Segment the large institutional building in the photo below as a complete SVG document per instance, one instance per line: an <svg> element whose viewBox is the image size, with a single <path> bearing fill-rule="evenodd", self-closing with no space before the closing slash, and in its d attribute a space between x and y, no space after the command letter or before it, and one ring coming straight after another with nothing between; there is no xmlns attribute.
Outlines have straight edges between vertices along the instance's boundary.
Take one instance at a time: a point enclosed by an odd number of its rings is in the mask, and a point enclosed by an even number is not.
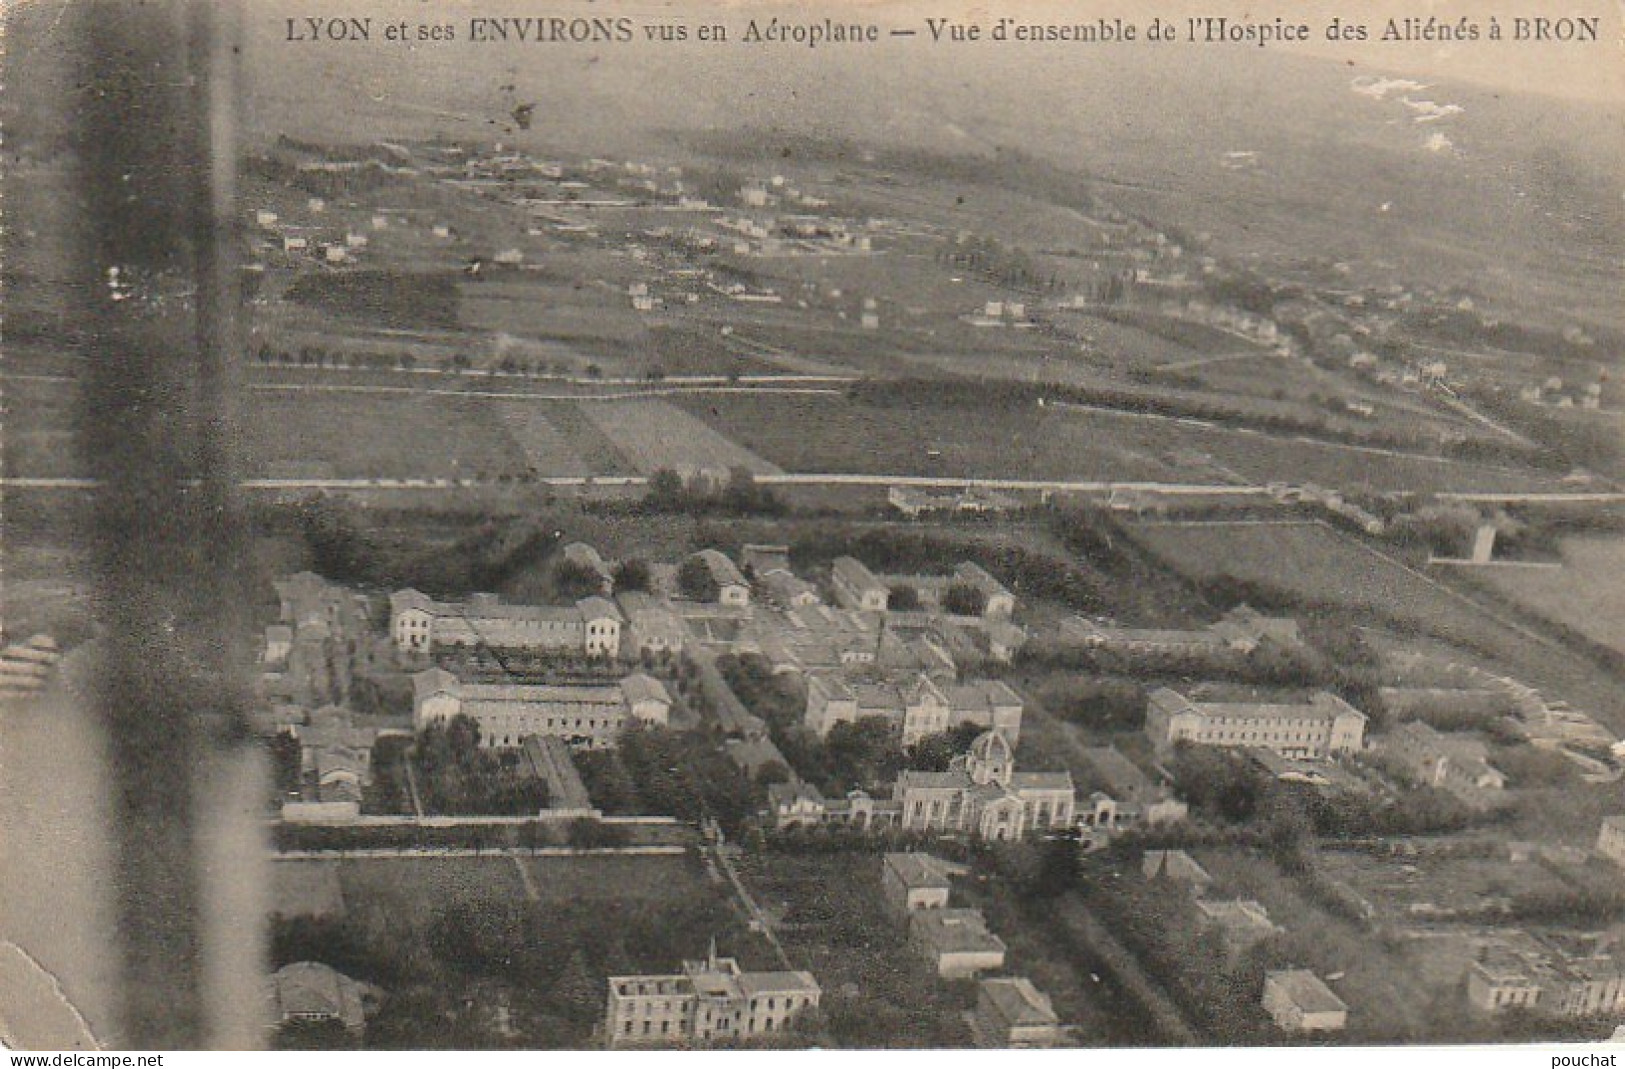
<svg viewBox="0 0 1625 1069"><path fill-rule="evenodd" d="M946 772L905 770L898 775L892 798L900 807L900 827L920 831L966 831L985 839L1011 840L1037 830L1071 828L1075 815L1075 789L1069 772L1020 773L1015 770L1012 746L999 730L990 730L977 738L967 753L955 759Z"/></svg>
<svg viewBox="0 0 1625 1069"><path fill-rule="evenodd" d="M419 730L436 721L448 721L459 715L471 716L479 725L481 746L503 748L520 747L529 736L558 737L577 747L600 749L613 746L629 721L665 726L672 702L662 682L640 672L609 685L570 685L505 682L464 682L446 670L435 668L414 675L414 727Z"/></svg>
<svg viewBox="0 0 1625 1069"><path fill-rule="evenodd" d="M700 1045L774 1034L792 1026L798 1015L819 1005L821 990L813 975L805 971L747 972L740 969L735 959L717 956L714 948L704 961L684 961L681 974L609 977L605 1037L608 1047L652 1045Z"/></svg>
<svg viewBox="0 0 1625 1069"><path fill-rule="evenodd" d="M911 745L929 736L968 723L1003 733L1012 744L1018 740L1023 708L1021 697L1001 681L981 681L964 684L940 683L923 674L908 684L849 682L838 673L812 673L808 679L805 725L822 738L835 724L871 717L882 717L901 728L903 746Z"/></svg>
<svg viewBox="0 0 1625 1069"><path fill-rule="evenodd" d="M410 652L457 646L536 651L567 651L593 656L618 656L623 618L616 606L604 597L590 597L568 606L508 605L492 594L475 594L467 602L441 602L410 588L392 594L390 631L397 648Z"/></svg>
<svg viewBox="0 0 1625 1069"><path fill-rule="evenodd" d="M1363 746L1367 717L1337 696L1321 691L1302 703L1280 704L1245 702L1197 703L1170 688L1159 688L1150 695L1145 730L1159 752L1166 752L1180 741L1224 747L1259 747L1290 757L1319 758L1339 753L1358 752Z"/></svg>

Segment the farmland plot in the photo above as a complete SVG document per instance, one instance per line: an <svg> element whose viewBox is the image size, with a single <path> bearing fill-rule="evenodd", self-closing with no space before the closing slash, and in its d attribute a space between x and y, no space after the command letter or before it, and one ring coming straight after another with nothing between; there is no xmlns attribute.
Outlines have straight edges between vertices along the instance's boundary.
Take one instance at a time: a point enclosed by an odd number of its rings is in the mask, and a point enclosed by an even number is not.
<svg viewBox="0 0 1625 1069"><path fill-rule="evenodd" d="M778 474L779 468L739 445L680 408L662 401L582 401L578 406L589 420L613 442L618 452L640 472L650 473L662 468L724 470L742 466L754 474Z"/></svg>

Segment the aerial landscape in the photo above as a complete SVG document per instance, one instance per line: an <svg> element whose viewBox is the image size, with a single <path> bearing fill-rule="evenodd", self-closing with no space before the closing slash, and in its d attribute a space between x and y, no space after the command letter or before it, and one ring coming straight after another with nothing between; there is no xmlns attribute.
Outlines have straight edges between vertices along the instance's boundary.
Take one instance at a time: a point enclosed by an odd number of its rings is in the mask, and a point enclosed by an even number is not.
<svg viewBox="0 0 1625 1069"><path fill-rule="evenodd" d="M459 13L457 43L399 52L373 40L313 40L279 9L247 23L230 238L238 305L227 437L247 535L226 568L241 595L230 636L257 761L267 1046L282 1049L1165 1047L1602 1041L1625 1024L1625 208L1623 105L1292 50L1233 56L987 49L962 62L917 40L829 27L820 50L670 49L617 40L534 53L468 41L497 31ZM201 298L182 275L112 267L102 296L69 283L76 141L6 96L3 417L4 540L0 711L20 747L92 681L111 631L141 616L103 590L106 463L84 301L106 297L159 322ZM163 452L183 484L206 482L220 458L178 430ZM47 910L12 904L0 935L28 951ZM12 63L48 97L66 76L25 50ZM914 26L913 9L877 5L863 25ZM119 1030L80 1006L99 1042L119 1046ZM0 818L37 831L35 810L7 805Z"/></svg>

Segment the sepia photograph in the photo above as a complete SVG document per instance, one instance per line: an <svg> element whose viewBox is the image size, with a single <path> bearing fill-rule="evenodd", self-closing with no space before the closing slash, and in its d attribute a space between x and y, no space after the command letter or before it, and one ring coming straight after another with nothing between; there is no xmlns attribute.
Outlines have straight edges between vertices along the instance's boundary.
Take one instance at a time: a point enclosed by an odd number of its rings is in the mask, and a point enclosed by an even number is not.
<svg viewBox="0 0 1625 1069"><path fill-rule="evenodd" d="M1113 1067L1161 1052L1536 1045L1611 1066L1625 1020L1625 15L1603 0L1198 1L899 0L9 0L0 17L0 1046L11 1052L301 1051L338 1066L371 1051L746 1051L771 1060L802 1052L1076 1049ZM162 1057L45 1062L8 1054L8 1065L163 1067Z"/></svg>

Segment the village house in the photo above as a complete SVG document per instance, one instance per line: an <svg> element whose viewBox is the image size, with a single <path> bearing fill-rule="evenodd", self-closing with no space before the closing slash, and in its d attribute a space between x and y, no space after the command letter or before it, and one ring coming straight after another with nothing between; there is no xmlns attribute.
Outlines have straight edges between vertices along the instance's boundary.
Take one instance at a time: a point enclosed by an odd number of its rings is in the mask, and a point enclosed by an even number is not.
<svg viewBox="0 0 1625 1069"><path fill-rule="evenodd" d="M1073 617L1062 624L1062 636L1087 648L1106 650L1125 655L1179 657L1184 658L1217 657L1225 653L1248 655L1267 642L1286 648L1294 648L1302 644L1297 625L1292 618L1266 616L1242 604L1205 628L1181 630L1124 628L1098 623L1082 617Z"/></svg>
<svg viewBox="0 0 1625 1069"><path fill-rule="evenodd" d="M1165 686L1151 693L1148 704L1145 730L1159 754L1166 754L1180 741L1223 747L1261 747L1287 756L1317 758L1360 751L1363 746L1367 716L1329 692L1316 692L1304 703L1227 702L1198 703Z"/></svg>
<svg viewBox="0 0 1625 1069"><path fill-rule="evenodd" d="M1446 790L1470 802L1478 802L1488 793L1499 792L1505 787L1505 775L1488 763L1488 746L1481 740L1463 733L1441 733L1422 721L1414 720L1398 725L1383 738L1381 749L1387 759L1405 770L1418 784Z"/></svg>
<svg viewBox="0 0 1625 1069"><path fill-rule="evenodd" d="M1625 866L1625 815L1609 815L1601 820L1595 851L1599 856L1608 859L1621 866Z"/></svg>
<svg viewBox="0 0 1625 1069"><path fill-rule="evenodd" d="M1006 947L1003 941L989 930L980 909L940 908L914 911L909 917L909 944L932 964L942 979L966 979L984 971L1001 968L1004 963Z"/></svg>
<svg viewBox="0 0 1625 1069"><path fill-rule="evenodd" d="M410 588L391 594L390 634L400 651L426 653L436 648L457 647L569 652L612 658L619 655L623 620L620 611L609 600L594 595L567 606L506 604L493 594L475 594L467 602L441 602Z"/></svg>
<svg viewBox="0 0 1625 1069"><path fill-rule="evenodd" d="M690 559L700 561L707 570L716 589L715 602L721 605L734 608L744 608L749 605L751 592L749 584L734 562L718 550L707 548L693 554Z"/></svg>
<svg viewBox="0 0 1625 1069"><path fill-rule="evenodd" d="M847 667L874 664L880 649L883 636L874 616L817 603L759 615L756 622L760 630L760 653L770 661L775 672L799 672L828 671Z"/></svg>
<svg viewBox="0 0 1625 1069"><path fill-rule="evenodd" d="M641 655L674 655L682 651L691 636L682 618L665 600L641 591L629 591L615 595L615 601L624 619L620 645L626 653Z"/></svg>
<svg viewBox="0 0 1625 1069"><path fill-rule="evenodd" d="M901 809L900 826L912 831L963 831L989 840L1013 840L1034 832L1072 827L1075 817L1075 792L1069 772L1016 772L1011 743L996 728L979 735L966 754L956 757L945 772L903 770L893 786L892 799Z"/></svg>
<svg viewBox="0 0 1625 1069"><path fill-rule="evenodd" d="M321 963L309 961L289 963L271 975L267 984L270 1023L276 1027L295 1022L336 1022L358 1037L365 1029L367 1004L373 994L373 989Z"/></svg>
<svg viewBox="0 0 1625 1069"><path fill-rule="evenodd" d="M331 636L344 641L366 635L370 628L367 601L365 597L307 570L274 580L273 585L279 600L279 622L295 629L302 625L319 623L325 626Z"/></svg>
<svg viewBox="0 0 1625 1069"><path fill-rule="evenodd" d="M892 852L884 855L882 863L881 887L884 903L894 915L905 917L917 910L947 908L951 886L943 863L923 852Z"/></svg>
<svg viewBox="0 0 1625 1069"><path fill-rule="evenodd" d="M978 1047L990 1049L1046 1049L1056 1046L1061 1038L1060 1023L1049 997L1024 977L1003 977L979 980L976 1006L970 1023Z"/></svg>
<svg viewBox="0 0 1625 1069"><path fill-rule="evenodd" d="M824 823L828 816L829 808L828 802L815 786L799 779L769 785L767 792L768 815L774 828L784 828L802 826L811 827Z"/></svg>
<svg viewBox="0 0 1625 1069"><path fill-rule="evenodd" d="M1482 1011L1494 1013L1514 1008L1533 1009L1554 1017L1581 1018L1625 1013L1625 962L1607 937L1582 937L1566 945L1553 935L1537 938L1522 931L1516 931L1484 948L1468 968L1467 985L1469 1003Z"/></svg>
<svg viewBox="0 0 1625 1069"><path fill-rule="evenodd" d="M603 1032L609 1048L652 1045L699 1045L775 1034L792 1028L800 1015L819 1005L822 991L811 973L805 971L743 972L734 958L718 957L714 945L705 961L684 961L681 973L666 975L611 976L608 980L608 1000Z"/></svg>
<svg viewBox="0 0 1625 1069"><path fill-rule="evenodd" d="M273 670L285 667L292 650L294 629L286 624L275 624L266 626L264 637L264 646L261 659L266 668Z"/></svg>
<svg viewBox="0 0 1625 1069"><path fill-rule="evenodd" d="M1194 903L1200 923L1206 928L1217 931L1231 960L1237 960L1248 950L1259 943L1281 933L1282 929L1271 920L1265 907L1256 901L1239 899L1221 900L1198 899Z"/></svg>
<svg viewBox="0 0 1625 1069"><path fill-rule="evenodd" d="M519 748L532 735L561 737L573 746L600 750L615 745L622 730L632 723L666 726L672 702L662 682L638 672L610 685L462 681L450 672L436 667L413 675L415 730L421 730L434 722L448 722L461 714L470 717L479 725L481 746L497 748Z"/></svg>
<svg viewBox="0 0 1625 1069"><path fill-rule="evenodd" d="M822 600L814 586L785 569L776 568L765 572L757 571L757 580L772 603L784 609L799 608L820 604Z"/></svg>
<svg viewBox="0 0 1625 1069"><path fill-rule="evenodd" d="M886 575L876 580L890 587L905 586L913 589L928 612L939 613L946 611L943 602L949 590L956 586L968 588L981 596L983 606L979 615L985 620L1009 620L1016 608L1015 597L1006 587L977 563L961 561L949 575L907 574Z"/></svg>
<svg viewBox="0 0 1625 1069"><path fill-rule="evenodd" d="M1303 968L1266 972L1261 1003L1279 1028L1289 1033L1330 1032L1343 1030L1347 1022L1347 1005L1312 972Z"/></svg>
<svg viewBox="0 0 1625 1069"><path fill-rule="evenodd" d="M998 491L979 487L974 487L955 493L938 494L919 487L893 486L888 489L888 503L907 518L915 519L924 514L941 512L965 515L984 515L1006 513L1020 509L1020 503L1016 498ZM875 323L878 327L879 317L874 314Z"/></svg>
<svg viewBox="0 0 1625 1069"><path fill-rule="evenodd" d="M1168 785L1154 783L1148 775L1113 746L1085 748L1084 755L1094 776L1091 783L1099 789L1092 791L1082 816L1083 822L1089 826L1107 831L1121 830L1143 824L1153 826L1180 821L1188 816L1188 806L1175 797Z"/></svg>
<svg viewBox="0 0 1625 1069"><path fill-rule="evenodd" d="M842 674L831 672L809 673L804 723L809 730L824 738L835 724L871 717L881 717L899 728L904 747L966 723L1000 731L1011 741L1018 741L1023 707L1020 697L1003 681L979 681L962 684L940 684L924 673L905 683L850 682Z"/></svg>
<svg viewBox="0 0 1625 1069"><path fill-rule="evenodd" d="M861 562L849 556L835 558L831 570L831 585L837 601L842 607L852 610L867 612L884 612L888 608L889 588L883 583Z"/></svg>

